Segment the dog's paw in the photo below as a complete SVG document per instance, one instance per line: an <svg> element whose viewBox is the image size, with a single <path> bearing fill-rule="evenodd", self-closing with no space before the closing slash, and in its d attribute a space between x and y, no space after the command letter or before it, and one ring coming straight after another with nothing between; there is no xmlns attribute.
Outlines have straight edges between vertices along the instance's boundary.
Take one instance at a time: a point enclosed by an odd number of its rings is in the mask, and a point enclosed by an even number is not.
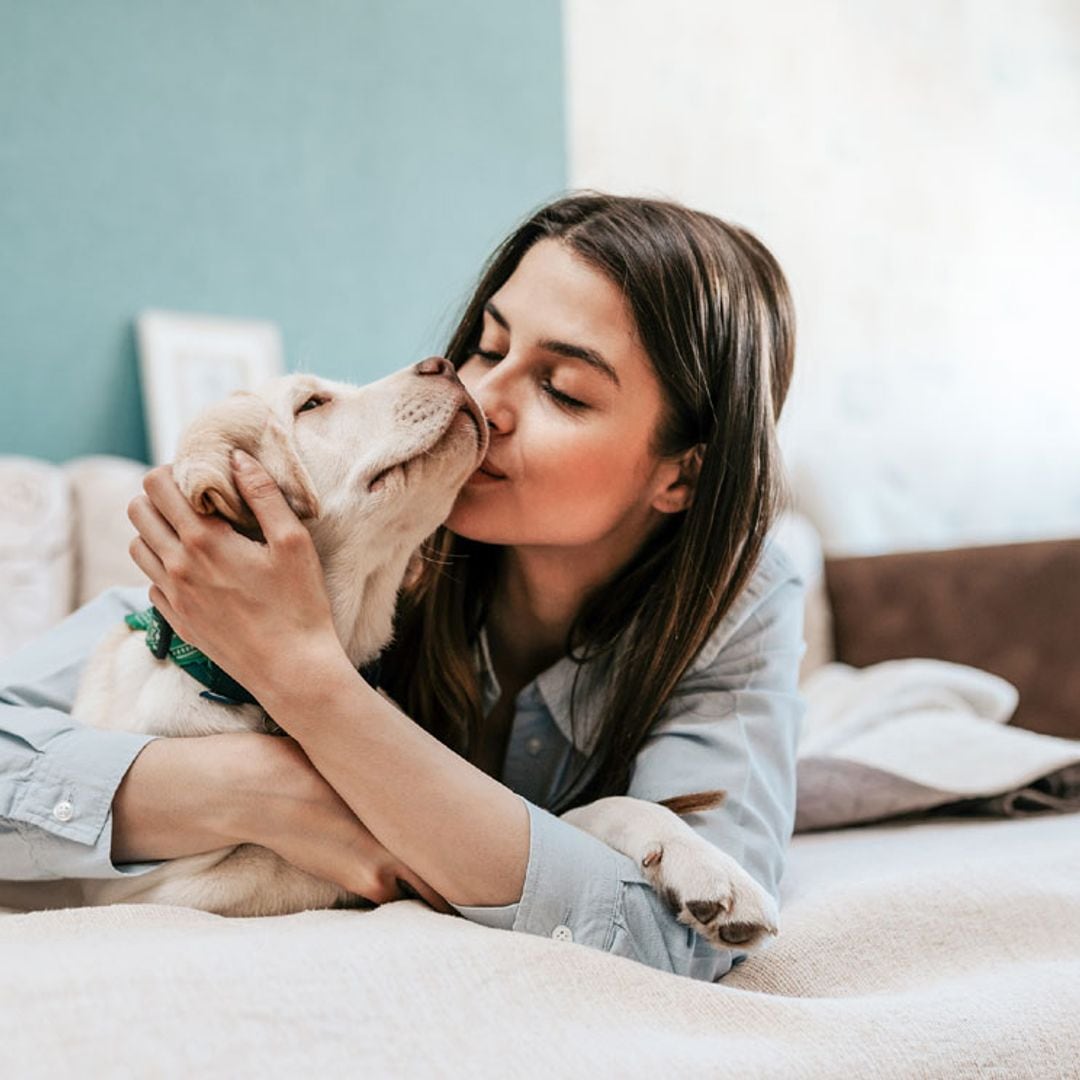
<svg viewBox="0 0 1080 1080"><path fill-rule="evenodd" d="M737 947L746 951L760 946L767 937L778 933L778 915L773 898L733 859L698 836L673 838L652 844L641 862L642 870L652 886L682 923L691 927L718 948Z"/></svg>

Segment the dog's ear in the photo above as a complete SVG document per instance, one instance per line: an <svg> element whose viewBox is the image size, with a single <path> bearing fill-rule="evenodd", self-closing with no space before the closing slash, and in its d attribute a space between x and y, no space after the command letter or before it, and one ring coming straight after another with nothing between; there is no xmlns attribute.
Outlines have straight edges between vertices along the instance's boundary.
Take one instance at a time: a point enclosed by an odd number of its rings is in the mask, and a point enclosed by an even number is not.
<svg viewBox="0 0 1080 1080"><path fill-rule="evenodd" d="M240 391L203 411L182 434L173 466L173 478L195 510L203 514L219 513L247 535L258 535L258 521L241 497L232 479L231 450L238 448L254 456L277 483L291 508L301 520L316 517L319 512L319 501L310 477L291 444L288 434L268 403L256 394Z"/></svg>
<svg viewBox="0 0 1080 1080"><path fill-rule="evenodd" d="M287 431L278 418L272 414L262 433L262 438L254 455L275 480L294 513L302 520L316 518L320 511L320 504L309 473L301 461Z"/></svg>

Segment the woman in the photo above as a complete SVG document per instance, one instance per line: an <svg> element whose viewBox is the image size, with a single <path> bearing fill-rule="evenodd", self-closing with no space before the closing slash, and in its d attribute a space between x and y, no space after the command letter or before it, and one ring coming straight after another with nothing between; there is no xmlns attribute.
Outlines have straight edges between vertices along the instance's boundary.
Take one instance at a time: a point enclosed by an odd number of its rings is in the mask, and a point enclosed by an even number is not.
<svg viewBox="0 0 1080 1080"><path fill-rule="evenodd" d="M263 526L265 546L191 512L165 467L151 471L128 513L139 532L130 553L152 582L148 596L173 626L252 692L290 737L245 734L169 740L128 734L116 744L98 787L111 798L112 836L92 865L98 877L148 870L158 861L243 841L262 843L299 866L382 903L415 889L433 905L490 926L569 939L697 978L717 979L746 954L717 950L677 920L632 861L555 816L609 793L652 799L723 787L725 805L686 821L736 859L776 898L794 811L804 584L770 533L783 497L775 427L793 372L793 319L786 281L768 250L744 230L669 202L582 193L557 200L527 219L492 256L446 353L490 421L490 452L426 547L422 568L400 598L395 642L383 657L382 683L399 710L353 671L335 635L313 545L269 476L251 458L236 463L237 484ZM126 601L106 593L90 630L143 603L146 594ZM54 873L86 875L88 866L53 861ZM5 699L33 703L25 682Z"/></svg>

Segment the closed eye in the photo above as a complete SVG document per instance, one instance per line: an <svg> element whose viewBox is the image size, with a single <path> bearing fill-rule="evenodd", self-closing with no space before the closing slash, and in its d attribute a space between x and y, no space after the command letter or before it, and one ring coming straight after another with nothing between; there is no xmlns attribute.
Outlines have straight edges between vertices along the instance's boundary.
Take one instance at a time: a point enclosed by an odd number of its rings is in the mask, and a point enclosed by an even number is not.
<svg viewBox="0 0 1080 1080"><path fill-rule="evenodd" d="M327 403L330 399L327 396L319 394L313 394L306 399L299 407L296 411L297 416L301 412L309 411Z"/></svg>
<svg viewBox="0 0 1080 1080"><path fill-rule="evenodd" d="M555 387L548 378L541 381L541 388L550 398L572 411L581 411L589 409L589 405L564 393ZM503 355L496 352L481 349L477 346L467 355L471 356L475 355L490 363L496 363L504 359Z"/></svg>

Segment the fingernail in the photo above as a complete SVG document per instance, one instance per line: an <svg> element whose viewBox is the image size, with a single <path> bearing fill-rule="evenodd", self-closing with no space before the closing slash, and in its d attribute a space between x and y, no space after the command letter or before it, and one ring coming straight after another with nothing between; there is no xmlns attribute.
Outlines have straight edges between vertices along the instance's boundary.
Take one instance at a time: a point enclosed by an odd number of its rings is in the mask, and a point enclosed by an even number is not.
<svg viewBox="0 0 1080 1080"><path fill-rule="evenodd" d="M242 470L250 468L252 461L251 457L243 451L235 448L232 452L232 460L235 467Z"/></svg>

